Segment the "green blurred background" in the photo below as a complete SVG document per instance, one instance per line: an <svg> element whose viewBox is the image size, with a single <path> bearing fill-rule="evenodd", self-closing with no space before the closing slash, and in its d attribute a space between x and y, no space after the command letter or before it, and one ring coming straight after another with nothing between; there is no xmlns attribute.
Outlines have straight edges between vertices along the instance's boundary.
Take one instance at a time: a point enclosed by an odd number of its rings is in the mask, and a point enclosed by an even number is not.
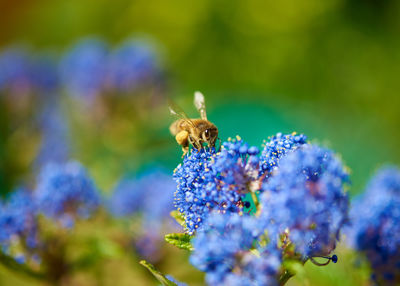
<svg viewBox="0 0 400 286"><path fill-rule="evenodd" d="M161 62L167 78L167 97L173 98L190 116L197 116L192 103L194 90L200 90L206 95L208 118L218 126L222 140L238 134L250 144L259 145L269 136L277 132L303 132L313 141L326 145L339 153L352 172L351 194L360 193L372 172L383 163L400 164L400 79L400 2L395 0L340 0L226 1L218 0L192 1L173 0L169 1L87 0L29 0L11 1L0 0L0 47L18 43L28 44L35 51L54 49L61 53L82 37L93 35L105 37L113 46L131 35L152 40L161 56ZM134 172L155 161L163 164L172 169L180 162L180 149L167 130L173 119L169 117L165 103L136 117L137 109L125 110L123 118L140 119L139 127L129 131L110 135L117 141L117 146L105 143L99 149L97 138L86 135L85 126L71 122L75 148L73 155L90 169L101 189L106 192L124 172ZM28 161L25 168L9 175L18 179L28 172L30 166ZM339 282L332 277L334 286Z"/></svg>

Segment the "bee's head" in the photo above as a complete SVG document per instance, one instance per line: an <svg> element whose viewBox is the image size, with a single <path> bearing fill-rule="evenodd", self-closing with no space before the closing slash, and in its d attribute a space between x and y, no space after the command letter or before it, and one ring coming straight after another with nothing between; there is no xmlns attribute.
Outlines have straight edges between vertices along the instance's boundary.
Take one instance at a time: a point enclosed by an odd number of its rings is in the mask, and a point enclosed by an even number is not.
<svg viewBox="0 0 400 286"><path fill-rule="evenodd" d="M215 125L211 124L202 132L201 136L203 140L203 141L208 143L210 147L213 147L218 136L218 130Z"/></svg>

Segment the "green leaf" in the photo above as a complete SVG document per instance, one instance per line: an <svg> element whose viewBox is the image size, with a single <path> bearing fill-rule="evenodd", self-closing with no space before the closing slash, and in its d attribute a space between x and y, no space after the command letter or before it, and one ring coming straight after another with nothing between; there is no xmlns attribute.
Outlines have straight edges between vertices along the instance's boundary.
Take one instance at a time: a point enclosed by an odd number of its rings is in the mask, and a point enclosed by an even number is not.
<svg viewBox="0 0 400 286"><path fill-rule="evenodd" d="M165 241L181 249L189 250L190 251L194 250L194 248L191 243L191 236L185 233L173 233L165 235Z"/></svg>
<svg viewBox="0 0 400 286"><path fill-rule="evenodd" d="M139 262L139 263L148 269L162 285L167 286L177 286L177 284L173 282L168 279L150 263L144 260L143 260Z"/></svg>
<svg viewBox="0 0 400 286"><path fill-rule="evenodd" d="M186 228L185 218L184 217L178 210L175 210L170 212L171 217L175 219L177 223L181 225L182 227Z"/></svg>

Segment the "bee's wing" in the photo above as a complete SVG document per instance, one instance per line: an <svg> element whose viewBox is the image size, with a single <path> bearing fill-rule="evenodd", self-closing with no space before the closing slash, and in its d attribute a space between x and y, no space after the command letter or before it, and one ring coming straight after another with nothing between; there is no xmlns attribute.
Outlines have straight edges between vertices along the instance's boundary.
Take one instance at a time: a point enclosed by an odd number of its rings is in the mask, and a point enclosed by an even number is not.
<svg viewBox="0 0 400 286"><path fill-rule="evenodd" d="M183 120L189 124L194 127L194 123L190 120L186 114L180 107L176 105L173 101L169 100L169 107L170 113L178 119L179 119Z"/></svg>
<svg viewBox="0 0 400 286"><path fill-rule="evenodd" d="M194 95L194 104L196 108L199 112L202 120L207 120L206 110L205 101L204 95L201 92L197 91L196 91Z"/></svg>

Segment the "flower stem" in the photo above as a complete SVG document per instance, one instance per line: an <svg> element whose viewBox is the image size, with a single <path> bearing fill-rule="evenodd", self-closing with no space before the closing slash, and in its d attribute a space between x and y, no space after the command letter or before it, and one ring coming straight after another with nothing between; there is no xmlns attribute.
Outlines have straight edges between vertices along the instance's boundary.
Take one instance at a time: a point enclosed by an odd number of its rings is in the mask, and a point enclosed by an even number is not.
<svg viewBox="0 0 400 286"><path fill-rule="evenodd" d="M285 271L285 273L280 276L279 279L279 285L281 286L285 285L288 280L292 277L294 276L294 274L289 272L290 271Z"/></svg>
<svg viewBox="0 0 400 286"><path fill-rule="evenodd" d="M255 192L251 192L251 197L253 201L256 208L256 214L259 209L259 201L257 196Z"/></svg>

